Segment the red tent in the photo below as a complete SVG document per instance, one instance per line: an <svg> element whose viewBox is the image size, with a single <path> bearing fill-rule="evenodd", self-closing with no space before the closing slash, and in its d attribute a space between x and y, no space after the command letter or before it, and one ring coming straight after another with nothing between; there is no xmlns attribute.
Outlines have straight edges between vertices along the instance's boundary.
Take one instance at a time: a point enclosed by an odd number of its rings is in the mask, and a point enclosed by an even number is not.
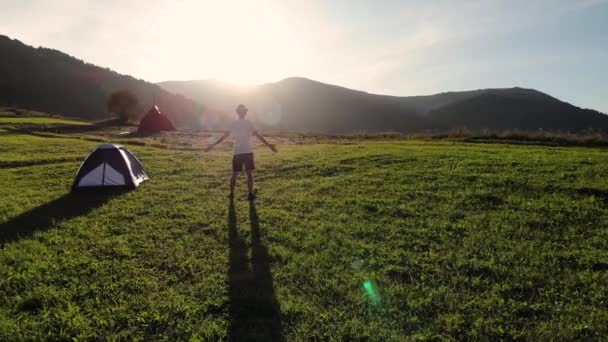
<svg viewBox="0 0 608 342"><path fill-rule="evenodd" d="M153 106L141 120L139 125L138 132L141 133L152 133L164 131L172 131L176 130L176 129L172 122L168 118L161 114L157 106Z"/></svg>

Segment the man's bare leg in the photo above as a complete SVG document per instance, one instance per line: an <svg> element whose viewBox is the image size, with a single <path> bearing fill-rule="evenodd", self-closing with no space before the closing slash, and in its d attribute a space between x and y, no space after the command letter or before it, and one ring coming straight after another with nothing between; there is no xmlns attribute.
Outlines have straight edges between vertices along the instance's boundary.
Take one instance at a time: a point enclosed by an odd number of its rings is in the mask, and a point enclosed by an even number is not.
<svg viewBox="0 0 608 342"><path fill-rule="evenodd" d="M234 193L236 185L237 178L239 174L239 172L235 172L237 171L233 172L230 181L230 196L234 196Z"/></svg>
<svg viewBox="0 0 608 342"><path fill-rule="evenodd" d="M247 182L249 194L250 198L254 196L254 181L253 170L246 170L247 176Z"/></svg>

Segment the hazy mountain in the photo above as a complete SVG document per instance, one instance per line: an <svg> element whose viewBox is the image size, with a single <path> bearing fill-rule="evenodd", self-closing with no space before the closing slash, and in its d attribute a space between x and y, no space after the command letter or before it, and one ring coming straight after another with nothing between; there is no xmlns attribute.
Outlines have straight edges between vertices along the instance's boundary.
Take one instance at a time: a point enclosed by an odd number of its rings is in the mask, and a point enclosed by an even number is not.
<svg viewBox="0 0 608 342"><path fill-rule="evenodd" d="M486 128L495 130L512 129L535 130L541 128L547 130L578 131L590 128L608 130L608 116L595 111L582 109L556 99L538 91L528 89L514 88L501 91L488 91L473 97L464 100L451 103L429 112L427 116L444 127L461 127Z"/></svg>
<svg viewBox="0 0 608 342"><path fill-rule="evenodd" d="M221 128L234 116L234 109L239 102L247 104L259 125L264 128L284 130L341 133L362 132L440 130L455 128L489 129L540 129L574 131L589 128L608 130L608 117L596 111L579 108L534 90L518 88L500 89L487 89L422 96L399 97L372 94L301 78L289 78L278 82L255 86L240 87L213 80L163 82L157 85L87 63L56 50L32 47L0 35L0 106L14 106L89 119L99 119L107 116L105 105L108 94L116 90L129 89L140 98L142 112L155 103L181 127Z"/></svg>
<svg viewBox="0 0 608 342"><path fill-rule="evenodd" d="M58 51L41 47L35 48L4 36L0 35L0 106L14 106L87 119L99 119L107 117L105 101L109 93L122 89L128 89L135 93L139 99L142 112L156 102L164 112L175 120L184 122L197 121L202 108L182 95L173 94L154 84L90 64Z"/></svg>
<svg viewBox="0 0 608 342"><path fill-rule="evenodd" d="M608 116L592 110L581 109L535 90L518 88L498 89L486 89L458 92L450 92L426 96L401 97L378 95L326 84L302 78L289 78L279 82L241 88L213 80L159 82L164 89L179 93L207 104L216 111L231 116L236 105L242 102L249 105L260 123L277 129L331 132L377 131L411 131L460 128L505 130L510 129L534 130L539 129L573 131L591 128L608 130Z"/></svg>

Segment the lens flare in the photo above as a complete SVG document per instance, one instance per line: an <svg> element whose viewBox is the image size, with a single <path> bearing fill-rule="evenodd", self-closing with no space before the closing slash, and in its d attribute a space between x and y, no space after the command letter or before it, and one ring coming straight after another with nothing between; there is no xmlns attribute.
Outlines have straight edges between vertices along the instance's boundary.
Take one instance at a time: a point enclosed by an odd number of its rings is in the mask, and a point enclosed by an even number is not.
<svg viewBox="0 0 608 342"><path fill-rule="evenodd" d="M379 308L381 305L381 298L377 289L377 288L371 280L365 280L362 285L366 299L373 308Z"/></svg>
<svg viewBox="0 0 608 342"><path fill-rule="evenodd" d="M283 114L283 110L281 104L272 97L266 96L260 96L253 101L252 106L257 120L264 124L271 125L277 125L281 121Z"/></svg>

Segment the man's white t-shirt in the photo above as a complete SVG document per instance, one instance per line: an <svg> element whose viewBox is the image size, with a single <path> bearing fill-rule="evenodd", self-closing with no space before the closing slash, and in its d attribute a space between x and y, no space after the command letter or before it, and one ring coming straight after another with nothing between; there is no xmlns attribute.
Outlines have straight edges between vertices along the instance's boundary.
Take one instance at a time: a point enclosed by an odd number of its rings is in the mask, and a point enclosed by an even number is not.
<svg viewBox="0 0 608 342"><path fill-rule="evenodd" d="M234 140L234 155L242 154L251 153L253 152L251 137L256 130L254 125L249 120L240 118L233 121L230 126L230 134Z"/></svg>

